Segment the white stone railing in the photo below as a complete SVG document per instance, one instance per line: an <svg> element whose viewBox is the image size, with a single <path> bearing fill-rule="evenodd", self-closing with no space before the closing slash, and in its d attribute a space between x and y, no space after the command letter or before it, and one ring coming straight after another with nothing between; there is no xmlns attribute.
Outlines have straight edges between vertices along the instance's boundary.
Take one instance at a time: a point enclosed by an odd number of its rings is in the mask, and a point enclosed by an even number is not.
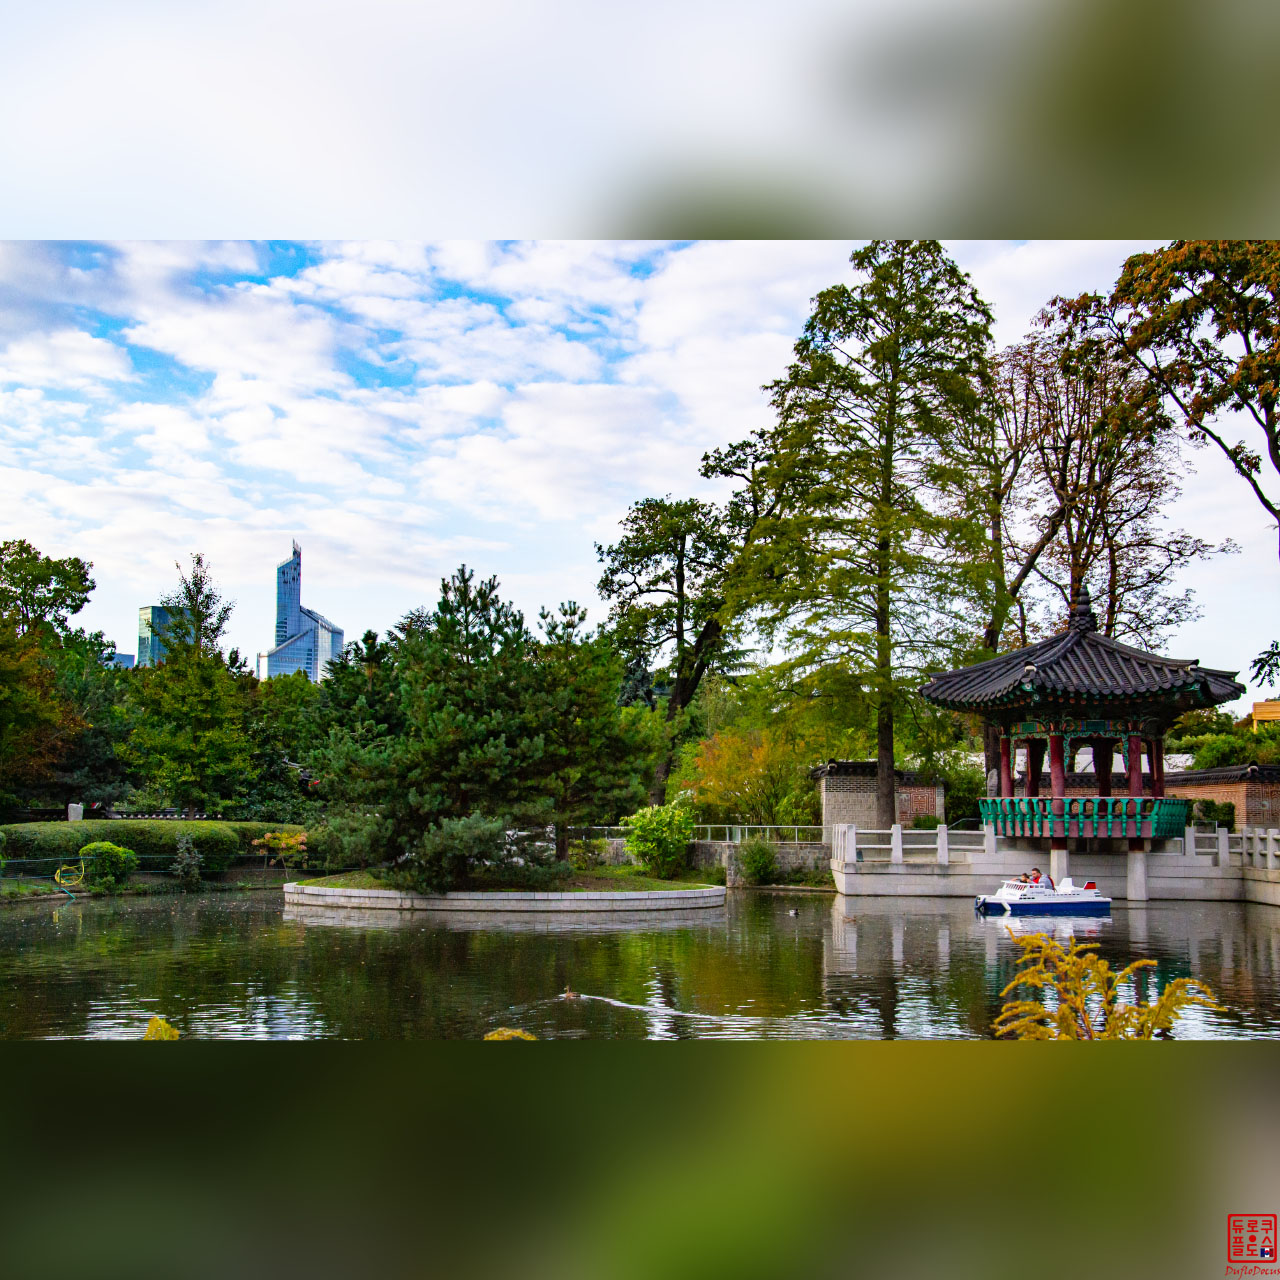
<svg viewBox="0 0 1280 1280"><path fill-rule="evenodd" d="M885 862L892 864L921 863L947 865L953 861L969 861L972 852L986 848L987 834L983 832L951 832L945 824L931 830L904 829L901 824L895 824L888 830L865 829L851 824L836 824L831 827L831 859L836 863Z"/></svg>
<svg viewBox="0 0 1280 1280"><path fill-rule="evenodd" d="M1240 834L1240 843L1241 865L1262 869L1272 870L1280 867L1280 828L1242 827Z"/></svg>

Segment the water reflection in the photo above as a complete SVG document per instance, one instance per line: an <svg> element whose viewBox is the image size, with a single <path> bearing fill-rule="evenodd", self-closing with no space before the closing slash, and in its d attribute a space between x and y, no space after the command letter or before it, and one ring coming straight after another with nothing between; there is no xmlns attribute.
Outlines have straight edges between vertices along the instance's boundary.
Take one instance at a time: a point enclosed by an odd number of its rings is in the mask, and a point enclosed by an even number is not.
<svg viewBox="0 0 1280 1280"><path fill-rule="evenodd" d="M1136 987L1145 998L1173 977L1197 975L1214 987L1228 1011L1192 1011L1178 1027L1178 1038L1270 1038L1280 1034L1280 909L1233 903L1159 903L1131 911L1118 906L1110 919L1000 921L976 916L966 900L885 900L731 893L725 907L624 920L608 917L470 916L285 908L275 894L25 904L0 910L0 1037L136 1037L152 1015L163 1014L188 1037L478 1038L499 1025L520 1026L543 1038L983 1038L1000 1007L999 991L1013 975L1017 949L1009 934L1043 926L1062 941L1088 938L1116 966L1146 955L1158 964Z"/></svg>

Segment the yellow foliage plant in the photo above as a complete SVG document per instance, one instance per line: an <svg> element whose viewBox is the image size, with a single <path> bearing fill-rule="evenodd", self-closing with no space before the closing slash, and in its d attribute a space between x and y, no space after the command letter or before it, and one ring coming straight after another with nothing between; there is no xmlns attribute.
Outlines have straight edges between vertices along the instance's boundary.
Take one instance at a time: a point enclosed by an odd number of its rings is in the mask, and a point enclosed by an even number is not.
<svg viewBox="0 0 1280 1280"><path fill-rule="evenodd" d="M305 864L307 853L307 833L269 832L252 842L254 847L264 849L264 871L269 859L271 865L277 864L290 869Z"/></svg>
<svg viewBox="0 0 1280 1280"><path fill-rule="evenodd" d="M1044 933L1013 938L1021 950L1017 976L1000 992L1006 1003L993 1025L996 1035L1023 1040L1149 1040L1161 1033L1167 1034L1183 1010L1192 1005L1221 1009L1208 987L1192 978L1170 980L1154 1003L1132 1005L1121 1003L1118 988L1141 969L1155 967L1155 960L1139 959L1117 972L1095 953L1096 943L1072 943L1069 950ZM1032 988L1034 998L1008 999L1019 988ZM1048 1007L1043 998L1052 990L1056 995L1056 1007Z"/></svg>
<svg viewBox="0 0 1280 1280"><path fill-rule="evenodd" d="M142 1038L146 1040L177 1040L181 1037L179 1031L161 1017L152 1017L149 1021L145 1032Z"/></svg>
<svg viewBox="0 0 1280 1280"><path fill-rule="evenodd" d="M538 1038L534 1035L521 1029L515 1028L500 1027L484 1035L483 1039L487 1041L532 1041Z"/></svg>

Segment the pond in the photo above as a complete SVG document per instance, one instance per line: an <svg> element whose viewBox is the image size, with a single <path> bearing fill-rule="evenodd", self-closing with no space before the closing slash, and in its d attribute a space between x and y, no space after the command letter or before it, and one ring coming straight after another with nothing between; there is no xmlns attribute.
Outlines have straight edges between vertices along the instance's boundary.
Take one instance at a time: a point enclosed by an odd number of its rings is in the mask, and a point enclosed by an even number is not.
<svg viewBox="0 0 1280 1280"><path fill-rule="evenodd" d="M136 1038L157 1013L193 1038L478 1038L499 1026L520 1027L541 1038L987 1038L1017 953L1003 923L976 917L968 901L936 899L875 900L731 891L725 908L632 919L440 917L285 908L278 892L28 903L0 909L0 1038ZM1048 922L1060 937L1090 937L1116 966L1136 957L1155 958L1154 984L1193 974L1211 984L1227 1011L1192 1010L1177 1027L1177 1038L1274 1038L1280 1035L1280 909L1243 903L1157 903L1132 911L1117 906L1112 919Z"/></svg>

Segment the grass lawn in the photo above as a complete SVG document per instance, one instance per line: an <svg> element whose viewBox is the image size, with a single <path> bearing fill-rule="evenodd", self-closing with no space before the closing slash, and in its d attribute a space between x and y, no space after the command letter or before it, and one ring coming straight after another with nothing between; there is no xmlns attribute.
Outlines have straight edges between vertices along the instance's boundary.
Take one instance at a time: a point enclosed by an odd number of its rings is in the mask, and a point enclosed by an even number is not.
<svg viewBox="0 0 1280 1280"><path fill-rule="evenodd" d="M613 867L607 866L585 871L574 871L567 878L547 884L538 890L548 892L643 892L711 887L700 872L688 871L671 880L662 880L649 876L640 868L632 866ZM366 889L390 889L394 887L386 881L377 878L367 869L300 881L306 885ZM471 891L532 891L516 882L477 878L464 888Z"/></svg>
<svg viewBox="0 0 1280 1280"><path fill-rule="evenodd" d="M0 899L9 900L32 897L57 895L66 898L65 893L50 880L40 881L25 881L17 879L6 879L0 882Z"/></svg>

